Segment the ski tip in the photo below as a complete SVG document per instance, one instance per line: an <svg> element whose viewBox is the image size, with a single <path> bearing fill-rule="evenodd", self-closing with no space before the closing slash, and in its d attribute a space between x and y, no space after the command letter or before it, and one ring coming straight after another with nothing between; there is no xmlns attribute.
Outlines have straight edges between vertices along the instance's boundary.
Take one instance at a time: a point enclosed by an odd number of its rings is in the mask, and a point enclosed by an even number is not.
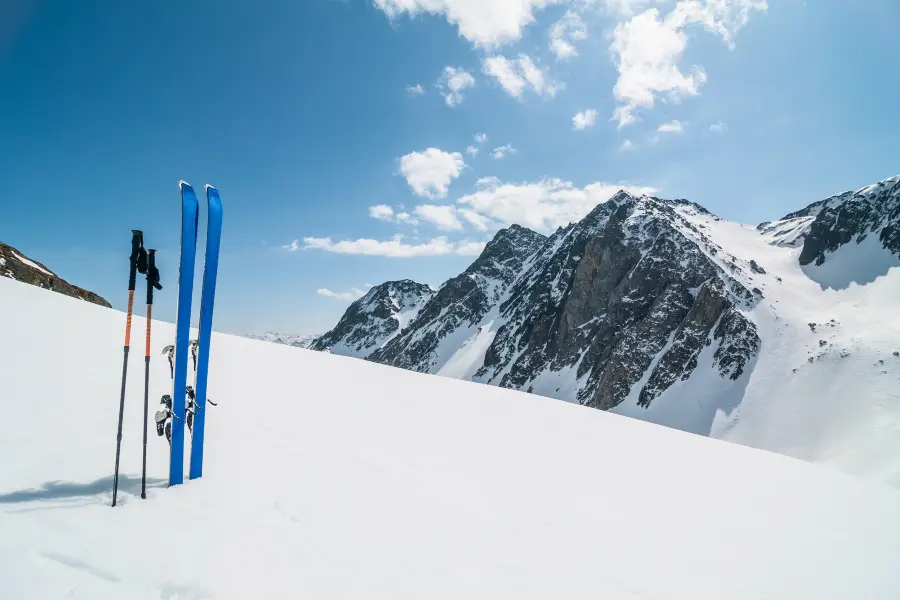
<svg viewBox="0 0 900 600"><path fill-rule="evenodd" d="M215 192L217 192L217 190L214 186L210 184L206 184L205 187L205 189L208 193L210 189L211 190Z"/></svg>
<svg viewBox="0 0 900 600"><path fill-rule="evenodd" d="M179 190L183 190L185 187L190 188L191 188L190 184L187 182L183 180L179 180L178 184L179 188Z"/></svg>

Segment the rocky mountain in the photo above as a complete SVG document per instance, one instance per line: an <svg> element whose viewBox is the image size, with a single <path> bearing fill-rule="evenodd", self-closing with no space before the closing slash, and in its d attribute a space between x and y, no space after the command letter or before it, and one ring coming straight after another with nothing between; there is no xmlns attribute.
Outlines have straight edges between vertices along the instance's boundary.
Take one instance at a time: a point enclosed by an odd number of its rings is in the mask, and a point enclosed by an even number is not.
<svg viewBox="0 0 900 600"><path fill-rule="evenodd" d="M455 363L448 366L445 362L465 340L470 338L474 330L492 318L505 299L510 288L519 276L526 262L547 241L544 236L522 227L515 225L499 232L485 248L476 261L462 274L449 280L426 302L411 326L403 331L371 356L374 361L423 372L442 372L448 375L448 369L459 369L462 365ZM462 374L453 372L456 377Z"/></svg>
<svg viewBox="0 0 900 600"><path fill-rule="evenodd" d="M560 374L566 372L575 401L604 410L617 406L635 389L641 406L645 406L678 380L689 378L695 368L700 351L711 344L715 349L714 367L722 377L737 379L758 351L760 342L754 324L742 314L760 299L748 283L749 265L730 255L704 232L703 223L696 218L710 215L703 208L687 202L635 197L622 192L596 208L580 222L556 232L533 259L498 312L503 323L486 352L482 367L475 374L475 380L557 396L563 389Z"/></svg>
<svg viewBox="0 0 900 600"><path fill-rule="evenodd" d="M900 255L900 175L868 186L853 192L846 192L814 203L777 221L760 225L760 231L770 236L775 244L802 248L798 260L806 273L824 287L839 289L853 282L867 283L884 274L893 264L895 256ZM830 255L830 265L822 269Z"/></svg>
<svg viewBox="0 0 900 600"><path fill-rule="evenodd" d="M242 337L300 348L309 348L316 340L319 336L318 334L306 335L295 335L283 334L272 332L267 332L261 335L257 334L243 334Z"/></svg>
<svg viewBox="0 0 900 600"><path fill-rule="evenodd" d="M62 294L107 307L111 306L105 299L94 293L73 285L62 279L42 264L27 257L15 248L0 242L0 276L9 278L54 291Z"/></svg>
<svg viewBox="0 0 900 600"><path fill-rule="evenodd" d="M846 449L848 419L863 441L852 452L872 452L900 433L900 319L896 319L896 299L900 297L900 176L817 202L777 220L754 227L725 221L692 202L618 193L582 219L546 237L517 226L501 231L468 269L421 300L416 317L407 320L400 332L384 335L377 329L367 359L389 365L522 390L809 459L851 461L838 466L853 471L855 458ZM341 321L360 324L358 328L339 327L330 333L327 346L341 351L344 328L356 340L366 339L368 310L361 304L353 306ZM886 475L900 486L900 472ZM846 440L838 451L832 445L836 439Z"/></svg>
<svg viewBox="0 0 900 600"><path fill-rule="evenodd" d="M417 315L434 293L429 286L408 280L386 282L370 289L368 293L350 306L334 329L319 337L310 347L315 350L332 352L338 354L360 358L365 358L381 348L402 331Z"/></svg>

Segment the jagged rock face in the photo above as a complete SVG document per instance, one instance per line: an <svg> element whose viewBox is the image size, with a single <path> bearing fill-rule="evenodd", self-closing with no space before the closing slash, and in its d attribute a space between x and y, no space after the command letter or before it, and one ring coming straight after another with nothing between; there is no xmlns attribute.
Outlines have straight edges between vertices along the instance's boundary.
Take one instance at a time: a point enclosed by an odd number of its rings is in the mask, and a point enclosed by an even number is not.
<svg viewBox="0 0 900 600"><path fill-rule="evenodd" d="M859 243L869 235L877 235L885 248L900 256L900 175L852 193L848 192L823 201L814 221L810 225L799 259L801 266L813 263L820 266L826 261L826 253L834 252L840 247L853 241Z"/></svg>
<svg viewBox="0 0 900 600"><path fill-rule="evenodd" d="M435 372L449 356L438 350L442 342L453 343L455 338L477 326L491 310L502 302L509 288L521 272L524 264L546 241L545 236L514 224L508 229L501 230L487 246L477 260L462 274L446 282L424 307L411 326L370 357L373 361L422 372Z"/></svg>
<svg viewBox="0 0 900 600"><path fill-rule="evenodd" d="M421 309L435 292L429 286L408 280L388 282L372 288L364 297L352 303L335 328L314 341L310 347L316 350L360 358L366 358L400 333L407 324L414 319Z"/></svg>
<svg viewBox="0 0 900 600"><path fill-rule="evenodd" d="M26 283L54 291L72 297L107 307L112 307L105 299L94 293L73 285L62 279L43 265L26 257L20 252L11 246L0 243L0 275Z"/></svg>
<svg viewBox="0 0 900 600"><path fill-rule="evenodd" d="M750 308L755 296L720 266L719 260L731 271L742 269L684 216L706 210L686 202L633 197L621 192L577 224L554 233L499 311L505 323L497 333L475 378L481 381L526 390L543 374L573 369L578 382L577 400L582 404L606 410L620 404L648 372L649 376L639 391L639 401L644 407L677 380L688 378L697 366L698 353L709 344L718 343L715 364L723 377L737 378L760 347L755 327L737 308Z"/></svg>
<svg viewBox="0 0 900 600"><path fill-rule="evenodd" d="M877 235L883 247L900 256L900 176L896 176L853 192L846 192L814 203L801 210L788 214L779 221L761 224L759 228L762 233L772 235L772 242L778 245L802 247L799 261L801 265L813 264L820 266L825 263L828 254L851 242L860 243L870 235Z"/></svg>

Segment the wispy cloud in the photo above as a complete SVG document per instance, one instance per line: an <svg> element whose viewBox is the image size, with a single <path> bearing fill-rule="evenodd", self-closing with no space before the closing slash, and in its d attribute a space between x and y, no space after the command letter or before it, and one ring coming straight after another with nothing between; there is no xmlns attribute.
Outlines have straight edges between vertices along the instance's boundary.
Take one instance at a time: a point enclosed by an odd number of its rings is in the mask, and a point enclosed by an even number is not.
<svg viewBox="0 0 900 600"><path fill-rule="evenodd" d="M607 200L620 189L637 195L654 193L656 188L623 184L594 183L581 188L570 182L557 179L546 179L529 183L502 183L499 179L491 177L478 180L478 190L459 199L457 203L485 218L506 225L517 224L537 230L550 231L581 219L597 205Z"/></svg>
<svg viewBox="0 0 900 600"><path fill-rule="evenodd" d="M484 59L482 65L485 74L495 78L506 92L510 95L517 98L521 96L524 91L530 90L539 95L554 96L561 87L549 79L543 70L538 67L528 55L520 54L517 59L509 59L503 56L491 56Z"/></svg>
<svg viewBox="0 0 900 600"><path fill-rule="evenodd" d="M477 254L484 247L484 243L467 240L456 242L451 242L445 237L437 237L421 243L410 244L403 241L403 236L397 235L390 240L382 241L370 239L345 240L336 242L329 238L318 238L308 237L303 239L303 245L297 240L285 247L291 250L320 250L342 254L380 256L398 258L407 258L423 256L435 256L453 254L468 255Z"/></svg>
<svg viewBox="0 0 900 600"><path fill-rule="evenodd" d="M351 290L346 292L336 292L326 288L320 288L315 291L319 295L346 301L352 302L364 296L366 292L357 288L351 288Z"/></svg>
<svg viewBox="0 0 900 600"><path fill-rule="evenodd" d="M579 14L569 9L561 19L556 22L551 28L549 32L550 48L556 56L558 60L563 60L577 56L578 52L575 46L576 42L585 40L587 37L587 29Z"/></svg>
<svg viewBox="0 0 900 600"><path fill-rule="evenodd" d="M441 76L437 81L436 86L441 92L445 100L446 106L454 107L458 105L464 100L463 91L467 89L475 86L475 80L471 73L460 67L446 66Z"/></svg>
<svg viewBox="0 0 900 600"><path fill-rule="evenodd" d="M512 154L518 152L511 144L507 144L496 148L491 152L491 156L496 160L504 159L508 154Z"/></svg>
<svg viewBox="0 0 900 600"><path fill-rule="evenodd" d="M724 133L728 131L727 124L721 121L711 124L709 128L711 132L716 133Z"/></svg>
<svg viewBox="0 0 900 600"><path fill-rule="evenodd" d="M657 129L658 132L663 133L682 133L684 130L684 124L677 120L674 120L669 122L661 124Z"/></svg>
<svg viewBox="0 0 900 600"><path fill-rule="evenodd" d="M424 87L420 84L416 84L415 86L407 86L407 91L410 95L417 96L424 95L425 91Z"/></svg>

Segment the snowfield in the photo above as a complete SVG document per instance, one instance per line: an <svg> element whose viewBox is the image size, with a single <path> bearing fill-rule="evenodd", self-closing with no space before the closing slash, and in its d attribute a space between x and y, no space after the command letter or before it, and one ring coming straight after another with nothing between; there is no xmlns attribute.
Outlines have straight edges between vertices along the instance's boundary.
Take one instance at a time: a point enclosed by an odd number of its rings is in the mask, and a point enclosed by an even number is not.
<svg viewBox="0 0 900 600"><path fill-rule="evenodd" d="M762 342L760 354L746 374L733 383L714 374L711 348L704 350L698 361L701 366L689 380L677 382L646 409L638 407L635 391L613 412L826 465L900 488L900 319L896 310L900 292L900 260L880 246L874 234L859 244L850 243L829 255L824 265L801 267L798 262L799 249L777 244L778 235L761 233L752 226L728 222L710 215L692 214L693 225L714 239L727 241L726 252L747 262L754 259L766 273L750 273L744 282L748 288L758 286L765 296L747 315L759 329Z"/></svg>
<svg viewBox="0 0 900 600"><path fill-rule="evenodd" d="M144 319L135 318L123 441L121 507L110 508L124 314L10 280L0 279L0 405L4 419L0 448L0 594L4 600L69 598L84 599L450 599L799 600L900 598L900 492L787 457L515 391L390 368L368 362L225 335L213 335L209 396L220 405L208 408L205 478L166 490L168 445L150 431L148 500L140 500ZM159 352L175 334L172 324L154 322L150 415L170 385L168 365ZM740 421L788 419L797 407L745 413ZM827 398L809 398L824 412L834 408ZM801 357L784 354L785 370ZM851 331L856 322L841 314L842 325ZM852 300L867 310L864 292ZM157 300L174 302L172 291Z"/></svg>

